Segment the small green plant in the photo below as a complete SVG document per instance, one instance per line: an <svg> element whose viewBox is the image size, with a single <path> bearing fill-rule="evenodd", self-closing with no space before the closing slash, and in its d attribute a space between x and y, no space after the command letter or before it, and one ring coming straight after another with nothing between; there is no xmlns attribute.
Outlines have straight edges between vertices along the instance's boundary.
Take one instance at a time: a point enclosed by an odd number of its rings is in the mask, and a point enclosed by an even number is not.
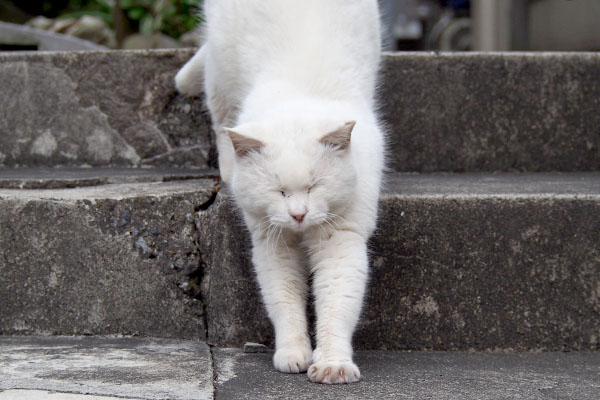
<svg viewBox="0 0 600 400"><path fill-rule="evenodd" d="M141 33L155 33L160 32L177 39L183 34L193 29L200 21L199 11L202 5L202 0L118 0L69 0L61 10L57 10L56 2L48 1L43 1L42 8L56 13L62 18L78 18L84 15L93 15L102 19L115 29L114 7L118 5L123 12L130 28Z"/></svg>
<svg viewBox="0 0 600 400"><path fill-rule="evenodd" d="M199 21L199 10L201 6L201 0L121 0L120 3L121 8L125 13L129 20L137 22L140 33L150 33L161 32L171 37L178 38L184 33L193 29Z"/></svg>

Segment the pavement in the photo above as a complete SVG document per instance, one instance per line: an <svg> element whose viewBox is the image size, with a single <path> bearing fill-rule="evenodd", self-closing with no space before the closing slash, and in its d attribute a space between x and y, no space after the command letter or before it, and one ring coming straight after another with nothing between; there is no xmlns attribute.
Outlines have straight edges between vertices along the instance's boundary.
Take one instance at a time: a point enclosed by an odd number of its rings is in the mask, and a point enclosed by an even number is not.
<svg viewBox="0 0 600 400"><path fill-rule="evenodd" d="M247 346L243 349L219 348L197 341L131 337L28 337L2 336L0 340L0 400L36 400L179 399L406 399L560 399L595 400L600 398L600 352L529 352L519 353L497 352L430 352L358 351L354 359L362 371L363 379L356 384L332 386L309 383L305 374L284 374L275 372L271 364L272 351L262 346Z"/></svg>

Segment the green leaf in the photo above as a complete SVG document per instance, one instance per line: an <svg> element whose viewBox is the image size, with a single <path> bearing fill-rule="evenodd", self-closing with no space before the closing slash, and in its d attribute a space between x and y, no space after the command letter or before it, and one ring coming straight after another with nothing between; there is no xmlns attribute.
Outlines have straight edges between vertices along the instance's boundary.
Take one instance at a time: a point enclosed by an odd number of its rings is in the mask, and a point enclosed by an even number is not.
<svg viewBox="0 0 600 400"><path fill-rule="evenodd" d="M139 7L134 7L136 8L131 8L127 11L127 15L130 19L135 20L140 20L145 17L144 16L148 15L148 11L143 8Z"/></svg>

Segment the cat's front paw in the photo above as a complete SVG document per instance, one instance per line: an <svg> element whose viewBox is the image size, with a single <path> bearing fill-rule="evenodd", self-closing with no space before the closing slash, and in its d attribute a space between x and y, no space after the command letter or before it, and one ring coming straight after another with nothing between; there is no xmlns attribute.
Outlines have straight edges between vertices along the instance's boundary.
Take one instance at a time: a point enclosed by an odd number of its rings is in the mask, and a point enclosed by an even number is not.
<svg viewBox="0 0 600 400"><path fill-rule="evenodd" d="M352 361L321 361L310 366L308 370L308 378L313 382L327 384L340 384L351 383L359 381L361 377L358 367Z"/></svg>
<svg viewBox="0 0 600 400"><path fill-rule="evenodd" d="M273 363L276 370L285 373L299 373L307 371L308 366L312 360L312 351L309 349L305 349L293 347L289 348L281 348L276 351L273 358Z"/></svg>

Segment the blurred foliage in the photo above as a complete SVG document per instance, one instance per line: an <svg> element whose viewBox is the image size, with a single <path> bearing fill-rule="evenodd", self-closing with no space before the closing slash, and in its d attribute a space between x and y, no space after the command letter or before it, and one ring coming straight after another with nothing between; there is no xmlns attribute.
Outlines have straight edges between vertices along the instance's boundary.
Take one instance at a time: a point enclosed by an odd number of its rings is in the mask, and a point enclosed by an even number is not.
<svg viewBox="0 0 600 400"><path fill-rule="evenodd" d="M183 34L193 29L199 23L202 0L120 0L120 6L128 20L130 26L141 33L153 33L160 32L177 39ZM83 15L93 15L101 18L114 28L114 16L113 9L115 5L115 0L73 0L51 1L21 1L11 1L15 6L32 15L42 15L52 18L56 17L77 18Z"/></svg>

